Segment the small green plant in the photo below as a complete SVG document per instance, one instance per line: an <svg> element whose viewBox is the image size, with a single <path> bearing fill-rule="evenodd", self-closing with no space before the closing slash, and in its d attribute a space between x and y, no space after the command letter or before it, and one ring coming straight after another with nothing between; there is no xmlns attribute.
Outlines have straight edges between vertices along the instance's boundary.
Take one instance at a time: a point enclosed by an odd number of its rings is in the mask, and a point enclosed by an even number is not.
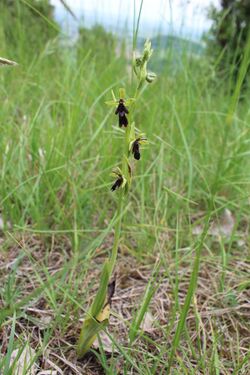
<svg viewBox="0 0 250 375"><path fill-rule="evenodd" d="M78 342L77 349L78 357L81 358L89 351L98 333L108 325L109 320L111 300L115 289L115 281L110 282L116 263L121 230L122 219L124 212L124 207L131 184L132 176L131 159L140 160L141 156L141 147L147 143L147 139L145 135L137 130L133 117L137 101L145 85L154 81L157 76L152 72L148 72L147 68L147 64L152 54L151 42L146 40L142 56L138 57L133 56L133 69L137 82L135 93L132 98L127 98L124 87L119 90L119 98L116 97L112 90L112 94L113 100L106 102L107 105L115 108L115 113L118 117L119 121L119 126L124 130L123 151L121 161L117 167L113 169L112 173L114 180L110 190L117 194L117 210L115 216L116 220L114 241L110 258L104 264L101 276L99 289L88 312L83 324Z"/></svg>

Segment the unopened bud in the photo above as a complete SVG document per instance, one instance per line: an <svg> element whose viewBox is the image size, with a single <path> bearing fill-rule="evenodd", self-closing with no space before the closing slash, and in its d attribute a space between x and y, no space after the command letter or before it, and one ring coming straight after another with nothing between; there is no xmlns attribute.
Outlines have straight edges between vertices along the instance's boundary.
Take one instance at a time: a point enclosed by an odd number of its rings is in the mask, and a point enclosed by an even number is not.
<svg viewBox="0 0 250 375"><path fill-rule="evenodd" d="M135 65L136 67L140 67L142 63L142 59L139 57L135 59Z"/></svg>
<svg viewBox="0 0 250 375"><path fill-rule="evenodd" d="M151 56L153 51L151 47L151 42L148 40L147 39L144 45L143 55L142 59L143 63L148 62L148 60L149 60Z"/></svg>
<svg viewBox="0 0 250 375"><path fill-rule="evenodd" d="M153 72L148 72L146 76L146 80L148 83L152 83L157 77L157 75Z"/></svg>

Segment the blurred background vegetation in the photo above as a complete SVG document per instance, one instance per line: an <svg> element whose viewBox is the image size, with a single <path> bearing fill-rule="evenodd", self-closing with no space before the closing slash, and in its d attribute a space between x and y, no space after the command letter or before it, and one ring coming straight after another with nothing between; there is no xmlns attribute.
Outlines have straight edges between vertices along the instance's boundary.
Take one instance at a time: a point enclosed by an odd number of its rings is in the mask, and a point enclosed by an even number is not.
<svg viewBox="0 0 250 375"><path fill-rule="evenodd" d="M228 87L231 91L236 82L239 71L240 65L242 61L245 47L249 37L250 25L250 2L247 0L233 1L235 0L220 0L220 8L213 6L209 8L209 16L213 22L211 29L205 38L207 45L207 52L217 64L217 70L220 74L220 78L227 84L228 82L232 83ZM245 81L246 82L249 77L249 68Z"/></svg>
<svg viewBox="0 0 250 375"><path fill-rule="evenodd" d="M2 166L1 205L5 218L24 227L29 222L38 227L71 227L76 219L79 226L89 223L93 214L104 198L111 202L98 218L97 223L106 216L113 199L102 187L109 183L108 170L115 162L119 142L109 134L115 117L107 117L107 110L102 102L110 95L110 90L130 82L131 46L125 38L118 37L97 24L90 29L80 26L75 40L69 39L53 16L53 7L49 1L1 1L0 33L1 43L0 54L18 61L21 66L14 71L1 71L1 89L5 97L1 117L1 150ZM151 150L145 152L152 164L145 176L137 182L138 187L134 215L146 220L145 204L153 209L155 197L166 200L165 184L178 191L186 192L204 207L215 178L216 164L220 155L225 131L225 121L231 101L231 95L243 56L249 28L247 1L222 1L220 9L212 8L209 13L214 22L206 38L206 44L171 35L159 35L152 38L155 51L152 67L160 77L151 94L146 95L137 114L139 126L145 123L153 137ZM238 111L239 118L230 129L228 155L220 167L222 171L216 176L219 201L238 195L238 189L244 189L240 179L245 180L245 158L248 146L248 138L243 130L250 113L243 102ZM153 169L154 160L160 157L162 161ZM144 38L138 37L138 49L142 46ZM93 193L98 198L90 202ZM156 173L157 168L162 168L161 174ZM141 174L145 167L142 162ZM167 214L171 218L171 208ZM154 186L156 191L148 188ZM164 209L160 216L166 214Z"/></svg>
<svg viewBox="0 0 250 375"><path fill-rule="evenodd" d="M32 56L39 54L49 40L55 38L60 30L53 17L53 7L48 0L30 1L26 3L21 1L9 0L2 0L0 3L1 21L1 52L13 56L13 59L19 60L19 57L26 57L25 62L31 60Z"/></svg>

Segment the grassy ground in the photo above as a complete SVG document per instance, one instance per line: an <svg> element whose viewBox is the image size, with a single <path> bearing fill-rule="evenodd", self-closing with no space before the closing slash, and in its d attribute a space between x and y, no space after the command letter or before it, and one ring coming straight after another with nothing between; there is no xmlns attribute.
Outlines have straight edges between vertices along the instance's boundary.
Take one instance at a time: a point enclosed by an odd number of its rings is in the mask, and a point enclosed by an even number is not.
<svg viewBox="0 0 250 375"><path fill-rule="evenodd" d="M62 47L57 40L49 42L38 54L27 55L28 47L22 37L22 47L9 54L6 45L0 51L2 56L16 59L21 64L15 69L0 69L0 89L2 100L0 115L0 153L1 165L0 204L2 222L0 262L0 324L0 373L12 375L11 354L16 349L32 348L37 371L53 370L55 374L166 374L172 354L171 374L249 374L250 265L249 260L249 125L250 117L248 101L238 101L237 89L227 93L226 82L215 80L212 66L207 60L190 57L186 51L178 57L178 68L173 50L166 52L166 64L158 68L158 79L138 103L136 114L137 127L144 130L152 143L143 152L142 160L136 164L135 176L129 199L131 203L123 221L118 263L116 270L117 286L112 307L112 317L104 343L79 362L76 357L75 347L84 315L98 286L98 277L104 260L112 245L116 195L110 192L112 168L120 158L120 141L114 114L105 106L104 101L111 98L110 90L125 86L129 96L134 92L130 79L129 61L118 47L113 54L94 40L76 52L72 47ZM128 333L142 305L147 313L139 335L133 344L129 344ZM184 313L188 307L187 292L191 305L186 317Z"/></svg>

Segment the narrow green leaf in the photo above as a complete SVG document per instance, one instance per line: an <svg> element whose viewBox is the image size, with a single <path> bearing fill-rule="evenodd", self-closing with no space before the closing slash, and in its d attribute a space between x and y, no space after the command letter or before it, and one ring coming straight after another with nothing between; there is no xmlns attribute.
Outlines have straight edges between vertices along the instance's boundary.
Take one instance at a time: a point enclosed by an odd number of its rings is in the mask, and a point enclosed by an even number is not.
<svg viewBox="0 0 250 375"><path fill-rule="evenodd" d="M100 285L97 293L90 309L90 314L94 317L96 317L103 307L106 298L108 285L109 281L109 263L110 262L106 261L103 267L103 268L100 281Z"/></svg>

